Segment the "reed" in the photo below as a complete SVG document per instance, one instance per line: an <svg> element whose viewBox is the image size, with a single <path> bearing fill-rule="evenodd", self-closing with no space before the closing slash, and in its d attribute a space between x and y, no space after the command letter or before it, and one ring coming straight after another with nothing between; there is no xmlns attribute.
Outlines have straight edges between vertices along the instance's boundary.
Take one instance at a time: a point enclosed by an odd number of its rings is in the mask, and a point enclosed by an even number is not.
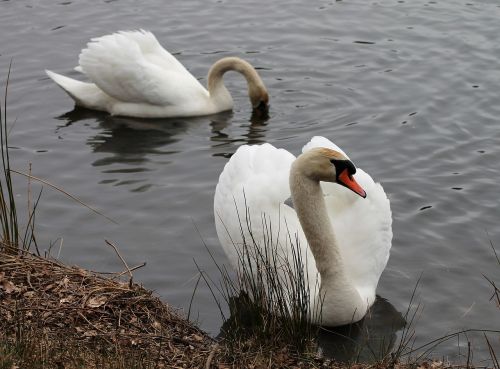
<svg viewBox="0 0 500 369"><path fill-rule="evenodd" d="M495 281L491 278L483 274L483 276L491 285L493 289L493 294L492 292L491 300L494 300L498 308L500 309L500 288ZM500 267L500 258L496 250L492 241L490 239L490 245L492 249L494 255L499 267Z"/></svg>
<svg viewBox="0 0 500 369"><path fill-rule="evenodd" d="M206 248L219 273L219 282L215 282L197 265L202 277L208 286L219 308L223 321L221 332L229 348L241 349L242 344L271 348L285 346L292 352L303 354L315 347L315 340L319 327L310 322L321 313L321 304L317 304L318 308L312 308L310 302L316 291L310 291L310 277L317 281L317 276L308 276L306 259L297 237L287 232L287 241L285 245L279 242L270 219L264 214L260 217L263 235L257 235L253 233L249 209L246 204L243 212L237 209L241 238L237 244L233 241L237 256L237 269L231 271L216 261L206 244ZM224 313L223 303L229 307L230 317Z"/></svg>
<svg viewBox="0 0 500 369"><path fill-rule="evenodd" d="M495 350L493 346L490 342L485 333L484 336L487 344L491 359L494 369L500 369L500 362L499 358L500 356ZM493 293L491 299L494 300L500 312L500 289L497 285L493 279L489 279L488 277L484 276L491 285L493 289ZM500 270L500 259L499 255L496 250L492 241L490 239L490 245L491 247Z"/></svg>
<svg viewBox="0 0 500 369"><path fill-rule="evenodd" d="M0 141L1 151L2 175L0 179L0 221L2 229L1 238L1 242L3 247L7 246L6 250L10 250L13 252L18 249L28 250L32 244L36 244L36 240L34 234L35 212L40 196L40 194L36 200L32 209L28 209L28 220L23 233L21 229L18 215L11 174L12 172L10 164L8 118L7 112L8 90L12 64L10 64L5 85L3 101L0 104Z"/></svg>

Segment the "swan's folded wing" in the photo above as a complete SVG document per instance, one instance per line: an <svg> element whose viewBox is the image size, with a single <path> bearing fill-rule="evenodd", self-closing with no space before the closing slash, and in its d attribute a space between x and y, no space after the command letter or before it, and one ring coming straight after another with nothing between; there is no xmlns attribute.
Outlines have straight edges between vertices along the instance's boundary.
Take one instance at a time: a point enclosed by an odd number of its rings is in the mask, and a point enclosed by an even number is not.
<svg viewBox="0 0 500 369"><path fill-rule="evenodd" d="M322 136L314 136L302 149L302 153L308 151L313 148L319 147L323 147L332 149L342 154L348 158L349 158L346 153L335 144L326 138Z"/></svg>
<svg viewBox="0 0 500 369"><path fill-rule="evenodd" d="M237 253L240 249L244 239L249 240L251 236L260 244L266 237L264 233L278 235L277 228L282 226L283 220L286 218L292 234L296 231L298 221L294 210L283 203L290 197L289 180L289 173L291 165L295 158L292 154L285 150L276 148L269 144L251 146L244 145L240 147L225 166L219 178L214 197L214 213L217 232L221 243L233 266L237 266L238 257ZM280 235L285 236L287 231L283 230Z"/></svg>
<svg viewBox="0 0 500 369"><path fill-rule="evenodd" d="M185 67L171 54L167 50L162 47L156 38L151 32L143 30L139 30L135 31L122 31L118 32L118 35L136 43L140 48L142 53L147 60L163 68L181 73L186 71Z"/></svg>
<svg viewBox="0 0 500 369"><path fill-rule="evenodd" d="M321 183L325 198L327 209L331 219L344 261L349 267L349 273L359 292L368 291L374 291L381 274L387 263L392 242L392 217L389 200L383 188L379 183L375 183L371 176L362 169L358 168L354 177L367 193L366 200L346 188L332 183ZM337 146L324 137L316 136L304 147L303 152L315 147L327 147L342 152Z"/></svg>
<svg viewBox="0 0 500 369"><path fill-rule="evenodd" d="M370 176L359 168L355 176L359 183L363 177L364 187L367 194L366 200L340 186L328 188L329 193L325 200L341 250L342 256L350 266L349 273L354 284L361 293L375 291L379 278L387 263L392 242L392 217L389 200L382 187L379 183L374 183ZM343 197L338 196L338 192L342 192ZM375 296L361 296L365 298L371 298ZM345 205L350 202L350 206Z"/></svg>
<svg viewBox="0 0 500 369"><path fill-rule="evenodd" d="M162 47L151 33L142 31L116 33L92 39L81 53L79 59L79 63L82 70L95 84L107 94L120 101L136 103L146 103L156 105L177 105L187 99L196 98L196 94L206 94L206 90L201 85L175 58Z"/></svg>

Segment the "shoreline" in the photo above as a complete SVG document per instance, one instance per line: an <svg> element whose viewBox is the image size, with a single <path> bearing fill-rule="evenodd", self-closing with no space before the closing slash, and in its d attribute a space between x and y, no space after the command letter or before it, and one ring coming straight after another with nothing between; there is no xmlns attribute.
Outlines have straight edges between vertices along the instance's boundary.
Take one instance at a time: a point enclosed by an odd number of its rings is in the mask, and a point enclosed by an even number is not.
<svg viewBox="0 0 500 369"><path fill-rule="evenodd" d="M34 368L103 368L204 367L213 348L214 340L192 323L183 318L179 311L162 301L151 291L136 283L131 283L112 275L108 277L74 266L68 266L58 261L10 248L3 247L0 251L0 368L28 368L29 363ZM47 366L37 366L36 362L50 364Z"/></svg>
<svg viewBox="0 0 500 369"><path fill-rule="evenodd" d="M315 353L296 354L291 347L264 347L253 339L243 340L236 345L217 341L184 317L180 311L162 300L151 291L127 278L124 273L104 275L75 266L70 266L49 257L41 257L29 252L10 247L2 243L0 247L0 369L43 369L47 368L68 369L86 368L90 369L211 368L223 369L232 368L353 368L357 369L376 368L405 369L409 368L436 369L466 367L443 362L423 361L419 363L401 363L391 358L373 364L341 363L319 357Z"/></svg>
<svg viewBox="0 0 500 369"><path fill-rule="evenodd" d="M217 341L184 317L182 313L139 284L126 279L124 273L104 275L75 266L67 265L57 260L10 247L2 243L0 247L0 368L16 369L62 368L66 369L89 368L103 369L162 368L278 368L282 367L305 368L344 368L350 366L310 354L297 355L291 347L263 347L253 339L243 340L236 345L226 345L224 341ZM356 364L357 369L371 365Z"/></svg>

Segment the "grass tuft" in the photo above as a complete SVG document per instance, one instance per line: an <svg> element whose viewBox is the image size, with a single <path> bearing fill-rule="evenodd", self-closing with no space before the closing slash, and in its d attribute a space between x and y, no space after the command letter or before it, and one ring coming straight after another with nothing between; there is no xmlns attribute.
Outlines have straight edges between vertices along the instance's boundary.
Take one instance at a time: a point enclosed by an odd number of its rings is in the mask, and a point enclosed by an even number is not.
<svg viewBox="0 0 500 369"><path fill-rule="evenodd" d="M9 135L7 110L8 90L12 64L12 61L9 66L4 93L3 106L0 102L0 138L2 170L3 174L0 179L0 221L2 229L1 237L1 241L3 245L7 246L6 250L16 253L18 249L29 250L32 244L36 245L36 240L34 234L35 211L39 201L41 193L37 198L32 209L29 209L28 221L23 234L20 230L20 225L18 217L13 185L11 175L12 171L10 166L9 145Z"/></svg>
<svg viewBox="0 0 500 369"><path fill-rule="evenodd" d="M287 241L285 245L280 244L276 235L283 230L275 230L268 216L262 214L260 220L263 234L259 235L253 234L249 208L245 203L245 210L243 214L236 208L240 227L241 244L233 242L237 255L237 267L235 271L229 271L225 266L218 263L206 245L205 246L219 272L220 279L217 284L197 265L202 277L209 288L219 308L223 321L221 334L230 349L240 351L245 347L264 347L268 348L285 347L292 352L299 354L315 351L316 345L315 341L319 327L312 324L312 320L319 317L321 313L320 308L313 308L311 302L315 297L315 291L310 291L310 278L317 280L317 276L309 276L307 270L307 261L297 237L287 232ZM216 290L228 308L231 316L226 316L220 298L215 294Z"/></svg>

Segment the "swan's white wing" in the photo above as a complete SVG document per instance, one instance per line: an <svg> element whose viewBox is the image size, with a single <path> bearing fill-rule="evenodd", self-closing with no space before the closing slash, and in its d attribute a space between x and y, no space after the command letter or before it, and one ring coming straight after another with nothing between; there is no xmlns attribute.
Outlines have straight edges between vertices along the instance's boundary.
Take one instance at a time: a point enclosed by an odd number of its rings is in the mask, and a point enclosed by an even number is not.
<svg viewBox="0 0 500 369"><path fill-rule="evenodd" d="M348 158L349 158L346 153L335 144L326 138L322 136L315 136L303 147L302 151L303 153L310 150L311 149L317 147L323 147L332 149L342 154Z"/></svg>
<svg viewBox="0 0 500 369"><path fill-rule="evenodd" d="M199 94L206 96L207 92L201 85L177 60L160 45L152 33L140 30L142 31L120 32L92 39L82 51L79 57L79 63L82 71L101 89L107 94L120 101L135 103L146 103L156 105L176 105L189 100L199 98Z"/></svg>
<svg viewBox="0 0 500 369"><path fill-rule="evenodd" d="M248 242L253 238L262 249L269 240L269 235L273 234L272 244L279 244L286 257L291 256L290 245L290 237L298 237L303 257L308 260L308 270L315 274L315 266L297 217L295 211L284 203L290 196L289 181L289 173L291 165L295 158L292 154L285 150L276 148L269 144L251 146L241 145L226 165L220 177L216 188L214 200L214 211L217 234L225 252L234 268L238 269L238 254L242 252L244 239Z"/></svg>
<svg viewBox="0 0 500 369"><path fill-rule="evenodd" d="M387 263L392 241L392 218L389 201L381 185L374 182L370 175L358 168L354 177L367 193L366 200L346 188L332 183L321 183L325 197L325 202L342 255L351 279L363 298L370 300L376 296L374 295L379 278ZM315 147L326 147L342 152L336 145L324 137L316 136L303 148L303 152Z"/></svg>

